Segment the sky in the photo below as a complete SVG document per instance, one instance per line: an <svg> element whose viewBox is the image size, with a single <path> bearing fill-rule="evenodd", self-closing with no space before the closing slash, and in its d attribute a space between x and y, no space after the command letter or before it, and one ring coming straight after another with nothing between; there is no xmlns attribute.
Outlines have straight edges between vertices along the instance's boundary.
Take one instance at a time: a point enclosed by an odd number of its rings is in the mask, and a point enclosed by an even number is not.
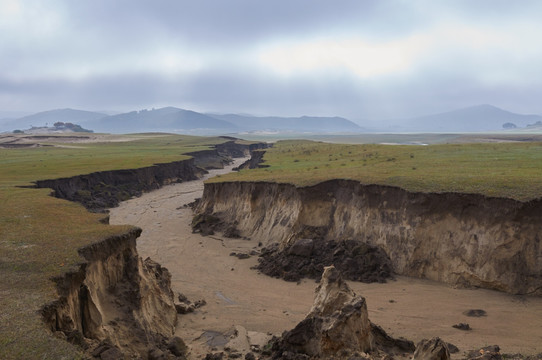
<svg viewBox="0 0 542 360"><path fill-rule="evenodd" d="M355 121L420 116L481 104L491 104L510 111L526 114L542 114L542 1L534 0L272 0L147 0L0 0L0 112L34 112L62 108L117 112L172 106L204 112L289 116L342 116Z"/></svg>

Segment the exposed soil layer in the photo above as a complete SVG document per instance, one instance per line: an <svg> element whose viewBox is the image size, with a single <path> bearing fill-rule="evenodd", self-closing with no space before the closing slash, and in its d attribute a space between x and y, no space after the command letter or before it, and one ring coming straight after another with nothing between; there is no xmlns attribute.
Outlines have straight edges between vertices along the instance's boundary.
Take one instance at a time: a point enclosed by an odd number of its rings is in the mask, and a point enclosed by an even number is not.
<svg viewBox="0 0 542 360"><path fill-rule="evenodd" d="M230 254L250 253L261 248L258 244L270 238L265 233L251 236L251 239L225 238L219 234L204 236L193 233L190 225L193 215L187 204L202 196L203 183L199 180L167 186L122 203L111 211L111 224L137 224L144 229L137 246L142 257L149 256L167 267L172 272L172 287L175 293L181 292L191 300L206 299L207 305L180 317L176 332L190 348L189 359L203 359L214 347L216 353L224 353L224 359L231 355L225 348L238 349L243 347L231 343L232 328L244 327L253 340L255 333L271 333L278 336L286 330L292 329L305 318L314 301L314 280L304 279L297 283L288 282L259 273L250 269L257 265L258 256L241 259ZM539 354L542 350L542 297L516 296L490 290L453 288L438 282L397 275L395 280L382 283L347 282L353 291L366 298L369 318L393 338L404 337L417 342L437 336L460 349L452 355L452 359L465 359L467 350L476 350L488 344L499 344L503 354ZM481 317L468 317L462 313L471 309L483 309L488 315ZM461 322L470 324L473 330L467 333L451 326ZM270 203L268 216L273 216L274 207ZM258 359L262 352L254 352ZM236 226L241 229L245 224L241 223ZM251 352L252 341L248 347Z"/></svg>
<svg viewBox="0 0 542 360"><path fill-rule="evenodd" d="M234 226L241 237L254 237L266 245L278 242L281 249L302 238L308 238L338 241L356 239L381 248L389 255L395 272L399 274L435 280L458 286L487 288L517 294L542 294L542 247L539 242L542 237L542 200L522 202L504 198L492 198L474 194L452 193L412 193L399 188L376 185L364 185L356 181L344 180L332 180L308 187L297 188L289 184L257 182L238 182L206 183L203 198L197 206L197 215L203 214L217 218L222 227Z"/></svg>
<svg viewBox="0 0 542 360"><path fill-rule="evenodd" d="M167 344L173 336L177 318L173 302L173 293L171 289L171 276L167 269L147 258L144 262L138 255L136 248L136 239L141 233L141 229L136 228L124 234L108 238L80 249L79 253L85 261L78 269L55 279L59 299L43 307L41 312L48 328L57 335L92 352L102 353L106 351L117 354L117 358L125 356L146 357L149 351L160 348L164 351L168 351Z"/></svg>
<svg viewBox="0 0 542 360"><path fill-rule="evenodd" d="M389 258L381 248L363 242L351 240L339 241L315 239L299 239L294 243L282 249L275 243L263 249L256 269L267 275L275 277L282 278L287 281L297 281L305 277L319 280L326 266L334 265L342 274L345 279L370 283L375 282L384 283L388 279L393 278L392 266Z"/></svg>
<svg viewBox="0 0 542 360"><path fill-rule="evenodd" d="M249 169L253 169L257 168L268 167L268 165L263 165L263 156L265 155L265 151L263 150L259 150L261 151L252 151L250 159L245 162L238 167L233 170Z"/></svg>
<svg viewBox="0 0 542 360"><path fill-rule="evenodd" d="M144 192L149 191L170 183L194 180L206 172L203 169L196 167L194 158L165 164L159 164L144 168L96 172L84 175L51 180L41 180L36 182L36 188L50 188L54 190L54 196L60 198L81 203L88 209L92 211L100 211L106 208L117 206L119 202L135 196L139 196Z"/></svg>
<svg viewBox="0 0 542 360"><path fill-rule="evenodd" d="M189 153L191 159L134 169L115 170L98 172L66 178L36 181L36 188L50 188L54 190L54 196L60 198L81 203L89 210L97 212L102 211L107 208L118 206L119 202L140 195L144 192L156 189L168 184L198 179L206 173L205 169L220 168L231 161L231 157L245 157L255 150L267 147L265 143L245 144L239 144L232 140L222 144L216 145L215 149Z"/></svg>

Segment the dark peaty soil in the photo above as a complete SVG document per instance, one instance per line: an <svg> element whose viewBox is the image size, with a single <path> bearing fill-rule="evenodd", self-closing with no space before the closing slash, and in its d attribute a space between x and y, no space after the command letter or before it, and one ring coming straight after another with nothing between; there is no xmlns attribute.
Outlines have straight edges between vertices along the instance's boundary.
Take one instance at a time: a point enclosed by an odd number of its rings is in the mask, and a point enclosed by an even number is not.
<svg viewBox="0 0 542 360"><path fill-rule="evenodd" d="M344 279L369 283L377 282L382 283L393 278L393 274L391 262L388 256L381 248L358 241L350 240L343 241L300 239L291 245L281 250L277 243L263 249L259 259L259 263L255 268L269 276L281 278L287 281L298 281L304 278L320 279L325 266L334 265L342 274Z"/></svg>

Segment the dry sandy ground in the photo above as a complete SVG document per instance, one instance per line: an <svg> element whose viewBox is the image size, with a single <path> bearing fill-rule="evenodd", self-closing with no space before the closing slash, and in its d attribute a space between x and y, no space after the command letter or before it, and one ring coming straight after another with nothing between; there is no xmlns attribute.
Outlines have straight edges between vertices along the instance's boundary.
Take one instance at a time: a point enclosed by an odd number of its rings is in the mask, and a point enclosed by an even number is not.
<svg viewBox="0 0 542 360"><path fill-rule="evenodd" d="M258 240L225 239L219 236L204 237L191 232L192 211L184 206L202 195L203 181L192 181L163 188L125 202L111 211L111 224L134 224L144 229L138 242L138 251L143 258L150 257L169 269L172 274L172 285L175 293L182 293L192 300L205 299L208 304L193 313L181 316L176 334L184 339L191 348L192 358L201 358L209 349L205 341L212 342L213 334L228 332L235 325L241 325L249 331L278 334L293 327L306 315L312 304L316 283L310 279L297 284L267 277L250 268L258 262L255 256L243 260L230 256L230 252L248 252L258 246ZM442 284L418 279L399 277L396 281L380 284L349 283L356 293L366 297L371 321L381 326L393 336L402 336L414 341L437 336L459 347L461 351L456 357L461 357L463 351L498 344L504 353L538 354L542 352L542 298L513 296L486 290L454 289ZM476 318L464 316L463 312L470 309L484 309L488 316ZM473 330L464 332L451 326L460 323L468 323ZM215 346L220 346L220 337L216 337ZM212 171L212 176L228 170Z"/></svg>

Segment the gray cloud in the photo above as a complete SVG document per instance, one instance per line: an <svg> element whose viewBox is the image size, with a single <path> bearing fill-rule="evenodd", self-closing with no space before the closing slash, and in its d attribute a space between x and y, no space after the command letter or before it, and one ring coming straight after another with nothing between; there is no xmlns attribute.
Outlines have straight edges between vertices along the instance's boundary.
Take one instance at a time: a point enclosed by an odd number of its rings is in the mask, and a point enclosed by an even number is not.
<svg viewBox="0 0 542 360"><path fill-rule="evenodd" d="M542 30L539 19L542 14L542 2L525 0L520 4L500 0L460 1L345 0L341 1L305 0L257 2L249 0L211 1L62 1L8 0L0 6L0 111L37 111L60 107L91 109L129 110L155 106L172 105L207 111L287 115L339 115L353 119L403 117L432 113L486 102L522 113L542 113L540 98L542 86L542 46L536 37Z"/></svg>

